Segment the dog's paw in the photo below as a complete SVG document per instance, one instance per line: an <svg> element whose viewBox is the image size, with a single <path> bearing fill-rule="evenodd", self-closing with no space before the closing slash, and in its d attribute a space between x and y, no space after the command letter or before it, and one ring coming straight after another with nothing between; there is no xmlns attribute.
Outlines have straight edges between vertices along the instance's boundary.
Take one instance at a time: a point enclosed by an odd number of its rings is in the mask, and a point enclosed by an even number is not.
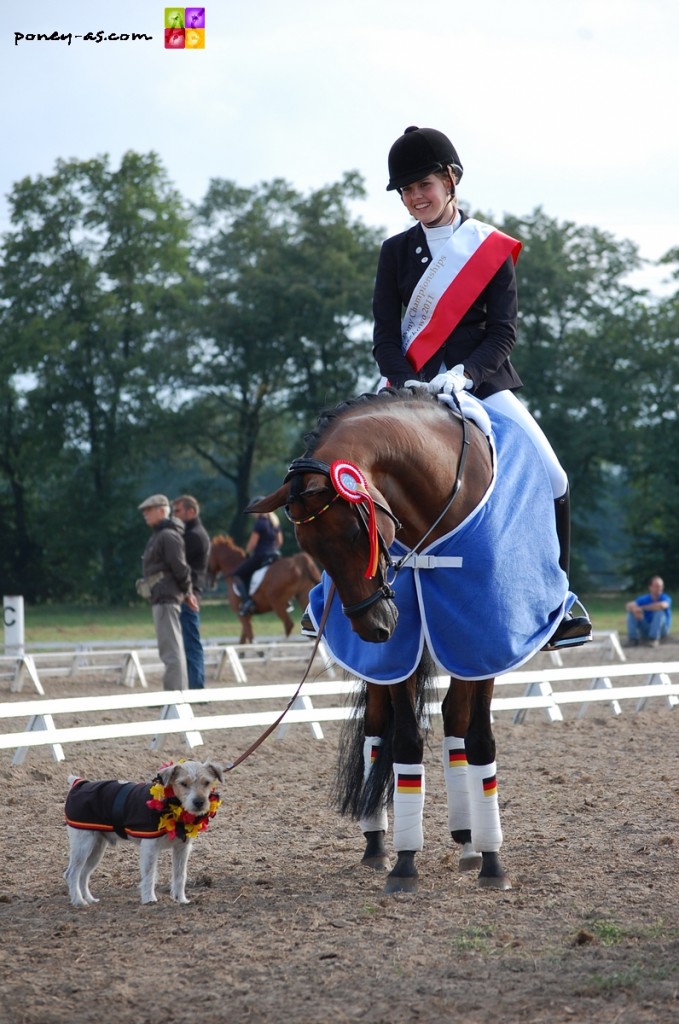
<svg viewBox="0 0 679 1024"><path fill-rule="evenodd" d="M187 905L192 901L187 898L185 894L180 894L178 895L172 894L172 899L176 902L182 905Z"/></svg>
<svg viewBox="0 0 679 1024"><path fill-rule="evenodd" d="M83 907L87 907L88 905L87 901L81 897L72 897L70 901L71 905L78 908Z"/></svg>
<svg viewBox="0 0 679 1024"><path fill-rule="evenodd" d="M145 905L153 904L158 902L157 897L153 894L147 897L142 896L141 901L142 904Z"/></svg>

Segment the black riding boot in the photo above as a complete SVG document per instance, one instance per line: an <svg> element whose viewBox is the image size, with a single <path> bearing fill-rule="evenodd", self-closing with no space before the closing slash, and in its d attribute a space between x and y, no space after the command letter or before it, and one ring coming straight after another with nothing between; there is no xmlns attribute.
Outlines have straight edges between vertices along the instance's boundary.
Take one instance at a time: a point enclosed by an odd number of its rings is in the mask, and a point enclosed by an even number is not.
<svg viewBox="0 0 679 1024"><path fill-rule="evenodd" d="M587 616L573 616L569 611L564 617L553 635L543 649L547 651L582 645L592 639L592 629L591 622ZM568 488L563 496L555 500L555 507L556 529L560 547L559 564L568 577L570 568L570 496Z"/></svg>

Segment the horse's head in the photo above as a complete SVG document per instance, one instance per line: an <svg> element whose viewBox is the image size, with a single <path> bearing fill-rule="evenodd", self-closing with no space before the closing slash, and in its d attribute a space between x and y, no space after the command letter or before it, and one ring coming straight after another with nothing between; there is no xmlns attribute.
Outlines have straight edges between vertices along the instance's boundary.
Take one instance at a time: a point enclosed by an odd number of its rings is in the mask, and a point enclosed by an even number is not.
<svg viewBox="0 0 679 1024"><path fill-rule="evenodd" d="M346 489L339 478L333 481L331 467L315 459L301 458L292 463L285 483L274 493L249 506L247 511L265 512L284 507L289 520L294 524L296 538L300 547L320 563L334 583L342 603L343 612L350 619L352 628L363 640L376 643L388 641L397 623L398 612L386 578L389 565L388 549L394 538L397 521L390 511L382 494L365 480L351 491Z"/></svg>
<svg viewBox="0 0 679 1024"><path fill-rule="evenodd" d="M217 535L211 539L207 568L207 589L215 589L217 577L221 571L225 578L233 574L234 570L241 564L245 557L245 551L236 545L231 537L227 535Z"/></svg>

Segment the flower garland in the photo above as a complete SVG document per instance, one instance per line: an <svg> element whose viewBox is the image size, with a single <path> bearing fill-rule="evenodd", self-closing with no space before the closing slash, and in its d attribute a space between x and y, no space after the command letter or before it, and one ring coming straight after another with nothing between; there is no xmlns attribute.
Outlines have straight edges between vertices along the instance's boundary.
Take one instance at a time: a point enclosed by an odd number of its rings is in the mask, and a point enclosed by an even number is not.
<svg viewBox="0 0 679 1024"><path fill-rule="evenodd" d="M212 790L209 795L209 808L207 812L200 815L196 815L184 809L179 799L175 794L172 786L165 786L160 775L156 775L150 787L151 799L146 801L147 807L159 812L159 828L164 830L170 839L179 838L183 841L194 838L201 832L205 831L208 827L210 819L214 817L222 801L216 791ZM170 767L171 762L161 767Z"/></svg>

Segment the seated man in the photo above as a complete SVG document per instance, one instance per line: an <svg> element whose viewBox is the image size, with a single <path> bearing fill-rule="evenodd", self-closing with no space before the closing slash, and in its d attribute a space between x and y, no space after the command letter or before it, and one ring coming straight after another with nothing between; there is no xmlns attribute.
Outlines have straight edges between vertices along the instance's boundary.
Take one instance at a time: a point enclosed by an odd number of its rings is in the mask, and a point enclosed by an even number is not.
<svg viewBox="0 0 679 1024"><path fill-rule="evenodd" d="M664 583L661 577L655 575L649 580L647 593L626 604L627 618L628 641L631 646L636 646L643 641L654 647L659 645L660 640L668 636L671 623L671 597L664 592Z"/></svg>

